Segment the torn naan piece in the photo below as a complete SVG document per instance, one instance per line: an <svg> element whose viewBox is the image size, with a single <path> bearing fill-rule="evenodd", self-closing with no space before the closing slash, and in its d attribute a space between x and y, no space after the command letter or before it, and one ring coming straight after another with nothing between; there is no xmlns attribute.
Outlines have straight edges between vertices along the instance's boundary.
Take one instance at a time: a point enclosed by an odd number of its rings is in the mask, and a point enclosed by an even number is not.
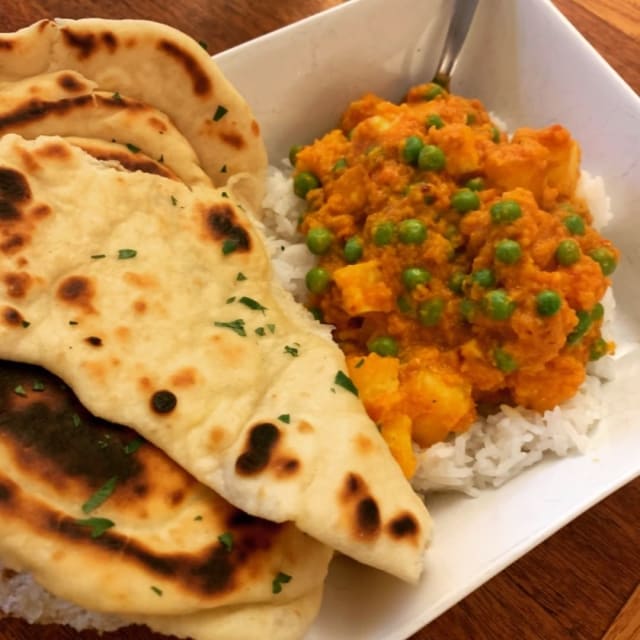
<svg viewBox="0 0 640 640"><path fill-rule="evenodd" d="M241 208L235 205L227 191L185 186L155 175L116 171L56 137L27 141L12 134L0 140L0 325L0 357L42 365L64 379L92 413L116 423L127 424L146 437L206 485L243 510L276 522L291 520L304 532L345 554L411 582L419 579L431 525L425 506L407 482L374 423L368 417L347 375L344 355L302 308L272 280L271 266L260 237Z"/></svg>
<svg viewBox="0 0 640 640"><path fill-rule="evenodd" d="M98 420L86 411L63 382L40 368L0 360L0 558L4 566L20 572L28 572L51 593L93 613L111 614L110 627L142 622L160 632L190 636L195 639L220 638L300 638L317 613L332 551L298 530L292 523L277 524L245 514L202 485L165 455L129 429ZM0 597L0 611L22 614Z"/></svg>
<svg viewBox="0 0 640 640"><path fill-rule="evenodd" d="M33 139L41 135L77 136L107 142L115 142L134 152L141 151L158 162L166 166L188 185L211 185L210 179L200 166L196 155L190 144L165 114L150 106L122 94L95 90L95 84L74 71L60 71L45 74L0 87L0 136L9 133L17 133L26 138Z"/></svg>
<svg viewBox="0 0 640 640"><path fill-rule="evenodd" d="M256 195L252 205L257 207L263 198L267 157L259 126L246 102L224 76L203 47L185 34L164 24L140 20L108 20L95 18L78 20L44 20L13 33L0 35L0 85L52 71L74 70L97 84L97 88L105 92L118 93L154 107L167 115L194 148L200 164L217 187L227 184L229 176L241 173L248 174L253 184L247 190Z"/></svg>

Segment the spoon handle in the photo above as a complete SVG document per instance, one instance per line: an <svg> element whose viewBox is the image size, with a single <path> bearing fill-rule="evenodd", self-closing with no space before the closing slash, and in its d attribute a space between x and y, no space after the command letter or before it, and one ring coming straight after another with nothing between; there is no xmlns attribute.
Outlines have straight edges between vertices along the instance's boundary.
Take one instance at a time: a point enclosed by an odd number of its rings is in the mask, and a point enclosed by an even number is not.
<svg viewBox="0 0 640 640"><path fill-rule="evenodd" d="M463 45L472 21L479 0L454 0L453 12L451 18L442 53L438 63L434 81L449 90L450 81L461 49Z"/></svg>

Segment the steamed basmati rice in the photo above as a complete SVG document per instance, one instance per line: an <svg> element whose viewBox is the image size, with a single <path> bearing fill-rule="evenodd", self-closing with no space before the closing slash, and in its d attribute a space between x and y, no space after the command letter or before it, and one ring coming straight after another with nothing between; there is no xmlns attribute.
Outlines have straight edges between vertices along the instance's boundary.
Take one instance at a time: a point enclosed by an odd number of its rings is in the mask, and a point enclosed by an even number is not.
<svg viewBox="0 0 640 640"><path fill-rule="evenodd" d="M576 396L566 403L543 414L517 407L502 406L498 412L485 419L477 420L467 432L423 450L414 445L418 466L411 483L419 493L442 490L461 491L471 495L486 487L497 487L547 455L565 456L587 451L591 434L604 412L601 388L603 373L611 371L611 356L589 366L589 374ZM262 230L265 236L276 275L284 287L301 302L305 296L304 277L315 261L297 230L298 221L304 210L304 202L293 194L290 164L286 159L281 168L269 167ZM611 214L602 179L582 171L577 194L588 201L596 228L601 228L610 220ZM609 291L604 300L606 324L611 324L614 308L613 297Z"/></svg>

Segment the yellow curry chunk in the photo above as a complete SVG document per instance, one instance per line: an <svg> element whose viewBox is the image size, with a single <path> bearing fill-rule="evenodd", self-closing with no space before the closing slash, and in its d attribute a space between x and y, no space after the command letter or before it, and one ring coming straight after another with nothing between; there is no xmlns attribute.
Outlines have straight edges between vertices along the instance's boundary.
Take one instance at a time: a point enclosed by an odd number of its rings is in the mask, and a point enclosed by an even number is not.
<svg viewBox="0 0 640 640"><path fill-rule="evenodd" d="M309 205L299 227L318 262L314 279L308 279L309 306L318 310L324 321L334 326L333 336L347 356L350 374L367 409L408 478L415 470L414 446L427 447L468 429L481 406L483 413L505 402L543 412L571 398L585 379L587 362L613 352L614 344L601 336L604 309L601 303L619 259L618 249L595 229L587 203L576 194L580 171L580 146L559 123L541 129L519 128L511 137L500 131L480 101L456 96L429 82L412 88L401 105L368 93L348 106L338 128L300 150L295 158L294 191Z"/></svg>

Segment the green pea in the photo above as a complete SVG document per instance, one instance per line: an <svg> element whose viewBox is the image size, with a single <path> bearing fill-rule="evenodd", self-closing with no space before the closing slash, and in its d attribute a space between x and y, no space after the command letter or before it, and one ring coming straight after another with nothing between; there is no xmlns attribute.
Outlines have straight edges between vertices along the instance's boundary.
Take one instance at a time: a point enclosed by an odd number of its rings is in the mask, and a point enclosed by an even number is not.
<svg viewBox="0 0 640 640"><path fill-rule="evenodd" d="M453 292L459 294L463 294L463 288L466 277L465 273L458 271L453 273L450 277L448 281L448 288Z"/></svg>
<svg viewBox="0 0 640 640"><path fill-rule="evenodd" d="M617 261L615 256L612 251L605 247L599 247L589 252L589 256L600 265L603 275L608 276L614 272L617 266Z"/></svg>
<svg viewBox="0 0 640 640"><path fill-rule="evenodd" d="M422 139L417 136L413 135L406 138L403 146L402 153L403 158L407 163L414 164L417 162L419 154L424 145Z"/></svg>
<svg viewBox="0 0 640 640"><path fill-rule="evenodd" d="M480 199L476 192L468 188L464 188L455 192L451 198L451 206L460 213L466 213L478 209L480 206Z"/></svg>
<svg viewBox="0 0 640 640"><path fill-rule="evenodd" d="M409 297L403 294L403 295L398 296L397 301L396 299L396 304L398 308L402 313L407 314L411 313L413 311L413 307L411 301Z"/></svg>
<svg viewBox="0 0 640 640"><path fill-rule="evenodd" d="M487 288L491 287L495 285L495 277L491 269L484 268L486 269L480 269L476 271L472 274L472 281L480 286L480 287Z"/></svg>
<svg viewBox="0 0 640 640"><path fill-rule="evenodd" d="M567 216L563 219L563 223L569 232L574 235L584 235L585 231L585 224L584 220L580 215L576 214L572 214Z"/></svg>
<svg viewBox="0 0 640 640"><path fill-rule="evenodd" d="M492 205L490 209L490 213L493 223L500 224L507 224L516 220L521 217L522 211L519 203L514 200L506 199L497 202Z"/></svg>
<svg viewBox="0 0 640 640"><path fill-rule="evenodd" d="M569 266L579 261L581 254L580 246L574 239L568 239L560 242L556 250L555 255L557 261L560 265Z"/></svg>
<svg viewBox="0 0 640 640"><path fill-rule="evenodd" d="M464 298L460 303L459 309L462 316L467 322L471 323L475 314L476 308L476 303L468 298Z"/></svg>
<svg viewBox="0 0 640 640"><path fill-rule="evenodd" d="M442 118L437 114L430 114L426 120L426 124L427 128L431 127L435 127L437 129L441 129L444 125Z"/></svg>
<svg viewBox="0 0 640 640"><path fill-rule="evenodd" d="M432 327L439 323L443 313L445 305L443 298L432 298L419 304L417 312L418 320L422 326Z"/></svg>
<svg viewBox="0 0 640 640"><path fill-rule="evenodd" d="M338 172L343 170L347 168L348 164L346 158L345 159L344 157L337 160L332 169L333 172Z"/></svg>
<svg viewBox="0 0 640 640"><path fill-rule="evenodd" d="M518 364L514 357L506 351L500 348L496 348L493 352L493 357L496 367L501 371L508 374L518 370Z"/></svg>
<svg viewBox="0 0 640 640"><path fill-rule="evenodd" d="M406 219L399 224L398 235L400 242L407 244L421 244L426 240L427 234L427 229L425 225L421 220L415 219Z"/></svg>
<svg viewBox="0 0 640 640"><path fill-rule="evenodd" d="M363 253L363 243L358 237L354 236L346 240L344 247L343 254L345 259L349 264L353 264L357 262L362 257Z"/></svg>
<svg viewBox="0 0 640 640"><path fill-rule="evenodd" d="M445 90L441 86L435 83L431 83L427 88L424 94L424 98L426 101L430 101L443 94Z"/></svg>
<svg viewBox="0 0 640 640"><path fill-rule="evenodd" d="M603 338L599 337L594 342L591 346L589 356L590 361L597 360L605 356L608 352L608 344Z"/></svg>
<svg viewBox="0 0 640 640"><path fill-rule="evenodd" d="M498 128L494 126L491 130L491 139L494 143L498 143L499 142L501 138L501 134L499 129Z"/></svg>
<svg viewBox="0 0 640 640"><path fill-rule="evenodd" d="M296 161L297 156L298 152L304 148L302 145L292 145L289 151L289 159L292 166L295 167Z"/></svg>
<svg viewBox="0 0 640 640"><path fill-rule="evenodd" d="M485 183L482 177L476 177L470 179L466 182L465 187L473 191L481 191L485 189Z"/></svg>
<svg viewBox="0 0 640 640"><path fill-rule="evenodd" d="M384 357L392 357L398 355L398 346L397 342L393 337L387 336L380 336L370 339L367 343L367 347L369 351Z"/></svg>
<svg viewBox="0 0 640 640"><path fill-rule="evenodd" d="M312 267L307 273L305 277L305 281L307 288L311 293L320 294L326 290L330 281L330 275L328 271L321 267Z"/></svg>
<svg viewBox="0 0 640 640"><path fill-rule="evenodd" d="M497 242L495 249L495 256L497 260L505 264L514 264L520 260L522 253L520 245L517 241L510 239L505 239Z"/></svg>
<svg viewBox="0 0 640 640"><path fill-rule="evenodd" d="M591 327L592 321L590 314L585 311L581 310L577 311L578 323L571 332L567 335L567 345L574 345L578 343Z"/></svg>
<svg viewBox="0 0 640 640"><path fill-rule="evenodd" d="M324 255L329 249L333 240L333 237L330 231L324 227L316 227L309 230L306 239L306 244L311 253L315 255Z"/></svg>
<svg viewBox="0 0 640 640"><path fill-rule="evenodd" d="M475 113L469 112L471 113L466 114L465 123L467 125L471 125L476 123L477 119L477 117Z"/></svg>
<svg viewBox="0 0 640 640"><path fill-rule="evenodd" d="M605 310L603 305L599 302L593 306L590 314L592 321L596 322L600 320L604 317Z"/></svg>
<svg viewBox="0 0 640 640"><path fill-rule="evenodd" d="M439 171L445 167L446 159L444 152L438 147L434 145L424 145L420 151L418 157L418 165L420 169L425 170Z"/></svg>
<svg viewBox="0 0 640 640"><path fill-rule="evenodd" d="M560 310L562 303L562 298L558 293L552 290L544 290L536 295L536 310L540 316L547 317L554 315Z"/></svg>
<svg viewBox="0 0 640 640"><path fill-rule="evenodd" d="M297 174L294 178L294 193L301 198L305 198L307 194L310 190L318 188L320 185L319 181L315 175L310 172L304 171Z"/></svg>
<svg viewBox="0 0 640 640"><path fill-rule="evenodd" d="M413 290L418 286L429 282L431 278L431 274L426 269L419 267L410 267L402 271L401 279L407 290Z"/></svg>
<svg viewBox="0 0 640 640"><path fill-rule="evenodd" d="M515 309L516 305L503 289L498 289L487 292L482 299L482 309L492 319L501 321L506 320L511 316Z"/></svg>
<svg viewBox="0 0 640 640"><path fill-rule="evenodd" d="M319 322L323 322L323 314L321 309L317 307L314 307L309 309L311 314L312 314L313 318Z"/></svg>
<svg viewBox="0 0 640 640"><path fill-rule="evenodd" d="M388 222L383 222L376 225L373 230L373 241L376 246L384 246L390 244L393 240L395 232L395 226L393 222L387 221Z"/></svg>

